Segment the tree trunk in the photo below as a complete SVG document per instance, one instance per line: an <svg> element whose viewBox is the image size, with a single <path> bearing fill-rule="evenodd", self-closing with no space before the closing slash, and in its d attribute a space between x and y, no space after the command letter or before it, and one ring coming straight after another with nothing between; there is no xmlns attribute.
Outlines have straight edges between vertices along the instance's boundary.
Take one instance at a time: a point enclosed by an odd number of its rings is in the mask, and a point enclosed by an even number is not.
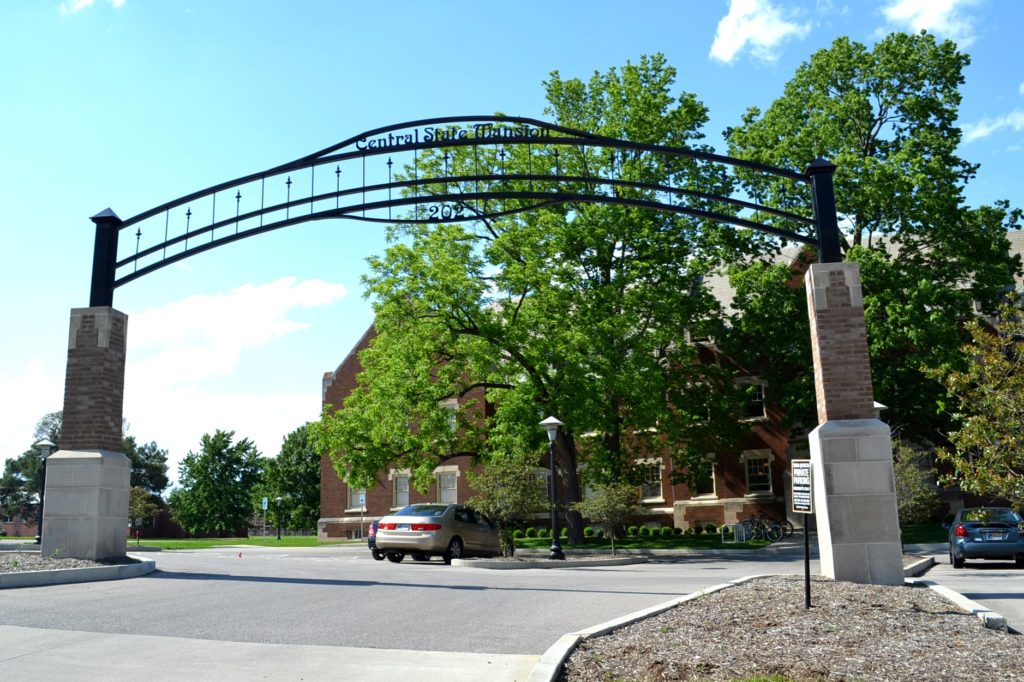
<svg viewBox="0 0 1024 682"><path fill-rule="evenodd" d="M571 433L566 431L560 431L557 437L558 453L561 463L559 470L559 482L565 498L560 506L565 510L566 525L569 544L578 545L584 542L584 522L581 514L572 509L572 505L581 500L580 483L577 468L576 452L574 439Z"/></svg>

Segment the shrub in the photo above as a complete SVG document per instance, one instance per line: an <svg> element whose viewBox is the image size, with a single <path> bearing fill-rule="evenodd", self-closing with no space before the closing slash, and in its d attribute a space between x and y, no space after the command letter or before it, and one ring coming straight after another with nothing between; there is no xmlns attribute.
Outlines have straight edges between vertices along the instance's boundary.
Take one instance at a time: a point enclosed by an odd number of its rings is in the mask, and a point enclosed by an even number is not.
<svg viewBox="0 0 1024 682"><path fill-rule="evenodd" d="M683 529L679 527L672 527L671 531L673 535L678 536L683 534Z"/></svg>
<svg viewBox="0 0 1024 682"><path fill-rule="evenodd" d="M548 528L540 528L538 531L538 538L544 539L550 537L551 533Z"/></svg>
<svg viewBox="0 0 1024 682"><path fill-rule="evenodd" d="M534 527L528 527L525 532L526 538L533 538L537 537L537 529Z"/></svg>
<svg viewBox="0 0 1024 682"><path fill-rule="evenodd" d="M595 535L595 531L592 527L588 526L584 528L584 536L590 538L594 537Z"/></svg>
<svg viewBox="0 0 1024 682"><path fill-rule="evenodd" d="M692 536L696 533L695 532L693 528L689 528L684 531L685 536Z"/></svg>
<svg viewBox="0 0 1024 682"><path fill-rule="evenodd" d="M647 537L651 536L652 529L647 526L640 526L638 529L638 534L642 537Z"/></svg>
<svg viewBox="0 0 1024 682"><path fill-rule="evenodd" d="M560 531L560 537L563 538L567 538L568 536L568 531L567 527L563 527Z"/></svg>
<svg viewBox="0 0 1024 682"><path fill-rule="evenodd" d="M522 539L524 536L524 532L520 529L516 529L512 531L512 535L513 539Z"/></svg>
<svg viewBox="0 0 1024 682"><path fill-rule="evenodd" d="M596 537L600 539L606 538L605 537L605 530L603 529L598 529L596 532Z"/></svg>
<svg viewBox="0 0 1024 682"><path fill-rule="evenodd" d="M713 524L708 523L705 527L705 532L708 534L716 534L717 532L717 527Z"/></svg>
<svg viewBox="0 0 1024 682"><path fill-rule="evenodd" d="M695 535L700 535L704 533L704 528L703 524L696 524L692 529Z"/></svg>
<svg viewBox="0 0 1024 682"><path fill-rule="evenodd" d="M627 536L632 537L636 537L638 533L638 528L636 525L632 525L627 528Z"/></svg>
<svg viewBox="0 0 1024 682"><path fill-rule="evenodd" d="M671 527L667 526L662 526L658 531L660 536L667 538L672 536L675 529Z"/></svg>

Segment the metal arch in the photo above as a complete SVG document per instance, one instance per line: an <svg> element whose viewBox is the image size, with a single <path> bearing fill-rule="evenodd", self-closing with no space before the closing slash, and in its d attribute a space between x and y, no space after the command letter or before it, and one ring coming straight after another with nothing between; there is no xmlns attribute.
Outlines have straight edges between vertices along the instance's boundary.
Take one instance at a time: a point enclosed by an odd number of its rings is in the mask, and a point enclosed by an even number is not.
<svg viewBox="0 0 1024 682"><path fill-rule="evenodd" d="M338 218L378 223L459 222L501 217L553 205L599 203L647 208L754 229L788 240L817 245L822 262L841 260L831 177L836 167L819 158L803 173L689 149L632 142L597 135L525 117L493 115L432 118L376 128L286 164L197 191L148 210L123 221L109 209L92 218L96 226L90 306L112 305L113 289L177 261L250 236L309 221ZM637 158L684 158L776 177L784 181L810 185L813 202L813 218L742 199L698 190L597 175L562 174L557 150L566 145L578 148L630 152ZM419 151L501 146L502 173L449 174L446 157L444 174L418 176ZM525 145L531 162L534 148L554 148L554 173L504 173L504 149ZM813 237L739 215L744 211L814 228ZM366 159L387 155L387 178L367 183ZM393 178L392 157L403 154L412 159L413 178ZM135 225L135 251L118 256L119 232ZM341 188L342 164L351 172L353 162L361 165L361 182ZM333 191L323 191L323 173L318 192L316 170L334 165L335 184ZM309 173L308 193L298 190L292 199L292 175ZM278 185L268 206L265 186L269 178L287 187L282 201ZM512 208L487 211L488 202L520 202ZM412 207L414 216L391 216L392 209ZM143 227L158 234L142 248ZM191 209L205 209L207 200L212 207L206 221ZM622 197L620 190L631 190L650 198ZM420 207L435 208L433 217L420 218ZM475 191L449 192L449 187L475 186ZM249 197L259 186L259 208ZM244 188L247 201L246 212L240 211ZM234 198L234 213L222 208ZM176 218L173 237L169 226L172 214ZM222 202L221 214L216 213L218 195ZM163 220L163 240L159 238L161 216ZM508 190L510 184L529 188ZM589 191L572 190L580 185Z"/></svg>

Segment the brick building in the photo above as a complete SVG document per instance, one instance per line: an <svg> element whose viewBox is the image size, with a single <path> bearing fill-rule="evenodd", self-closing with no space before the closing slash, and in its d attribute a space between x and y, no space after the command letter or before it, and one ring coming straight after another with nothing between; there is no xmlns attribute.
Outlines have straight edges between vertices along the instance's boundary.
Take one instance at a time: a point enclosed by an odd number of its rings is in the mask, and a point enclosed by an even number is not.
<svg viewBox="0 0 1024 682"><path fill-rule="evenodd" d="M673 484L670 479L674 467L670 456L657 454L636 460L649 474L641 488L642 516L635 520L641 524L687 528L699 523L732 523L751 515L766 514L779 518L786 514L789 485L788 474L791 451L789 431L779 426L779 412L764 401L762 384L755 376L739 380L755 386L746 412L751 432L736 452L721 456L714 462L712 476L692 491L684 484ZM412 488L408 471L393 469L380 473L377 486L365 490L350 486L338 476L326 454L321 460L321 517L318 522L319 539L362 537L366 523L414 502L465 502L473 493L464 474L474 464L470 456L453 457L436 467L434 483L424 495ZM377 332L371 326L334 372L324 374L322 391L323 403L339 407L357 385L356 378L361 369L358 356L373 340ZM547 469L538 468L539 481L547 480ZM806 457L806 440L802 441L799 456ZM540 515L536 525L547 525L546 516ZM470 395L465 400L482 397ZM802 519L792 518L795 525Z"/></svg>

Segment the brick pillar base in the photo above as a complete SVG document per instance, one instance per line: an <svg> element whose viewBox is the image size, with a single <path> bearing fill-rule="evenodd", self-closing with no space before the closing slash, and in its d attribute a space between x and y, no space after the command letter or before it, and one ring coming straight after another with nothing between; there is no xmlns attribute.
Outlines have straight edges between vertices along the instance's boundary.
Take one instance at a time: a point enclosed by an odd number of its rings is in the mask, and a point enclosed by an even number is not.
<svg viewBox="0 0 1024 682"><path fill-rule="evenodd" d="M819 425L810 435L815 509L822 574L835 579L862 583L903 585L902 556L895 492L890 427L875 418L859 268L856 263L813 263L805 279L811 328Z"/></svg>
<svg viewBox="0 0 1024 682"><path fill-rule="evenodd" d="M126 549L131 462L121 451L121 438L127 316L109 307L72 309L71 318L60 450L47 459L41 550L43 554L95 560L124 557Z"/></svg>

